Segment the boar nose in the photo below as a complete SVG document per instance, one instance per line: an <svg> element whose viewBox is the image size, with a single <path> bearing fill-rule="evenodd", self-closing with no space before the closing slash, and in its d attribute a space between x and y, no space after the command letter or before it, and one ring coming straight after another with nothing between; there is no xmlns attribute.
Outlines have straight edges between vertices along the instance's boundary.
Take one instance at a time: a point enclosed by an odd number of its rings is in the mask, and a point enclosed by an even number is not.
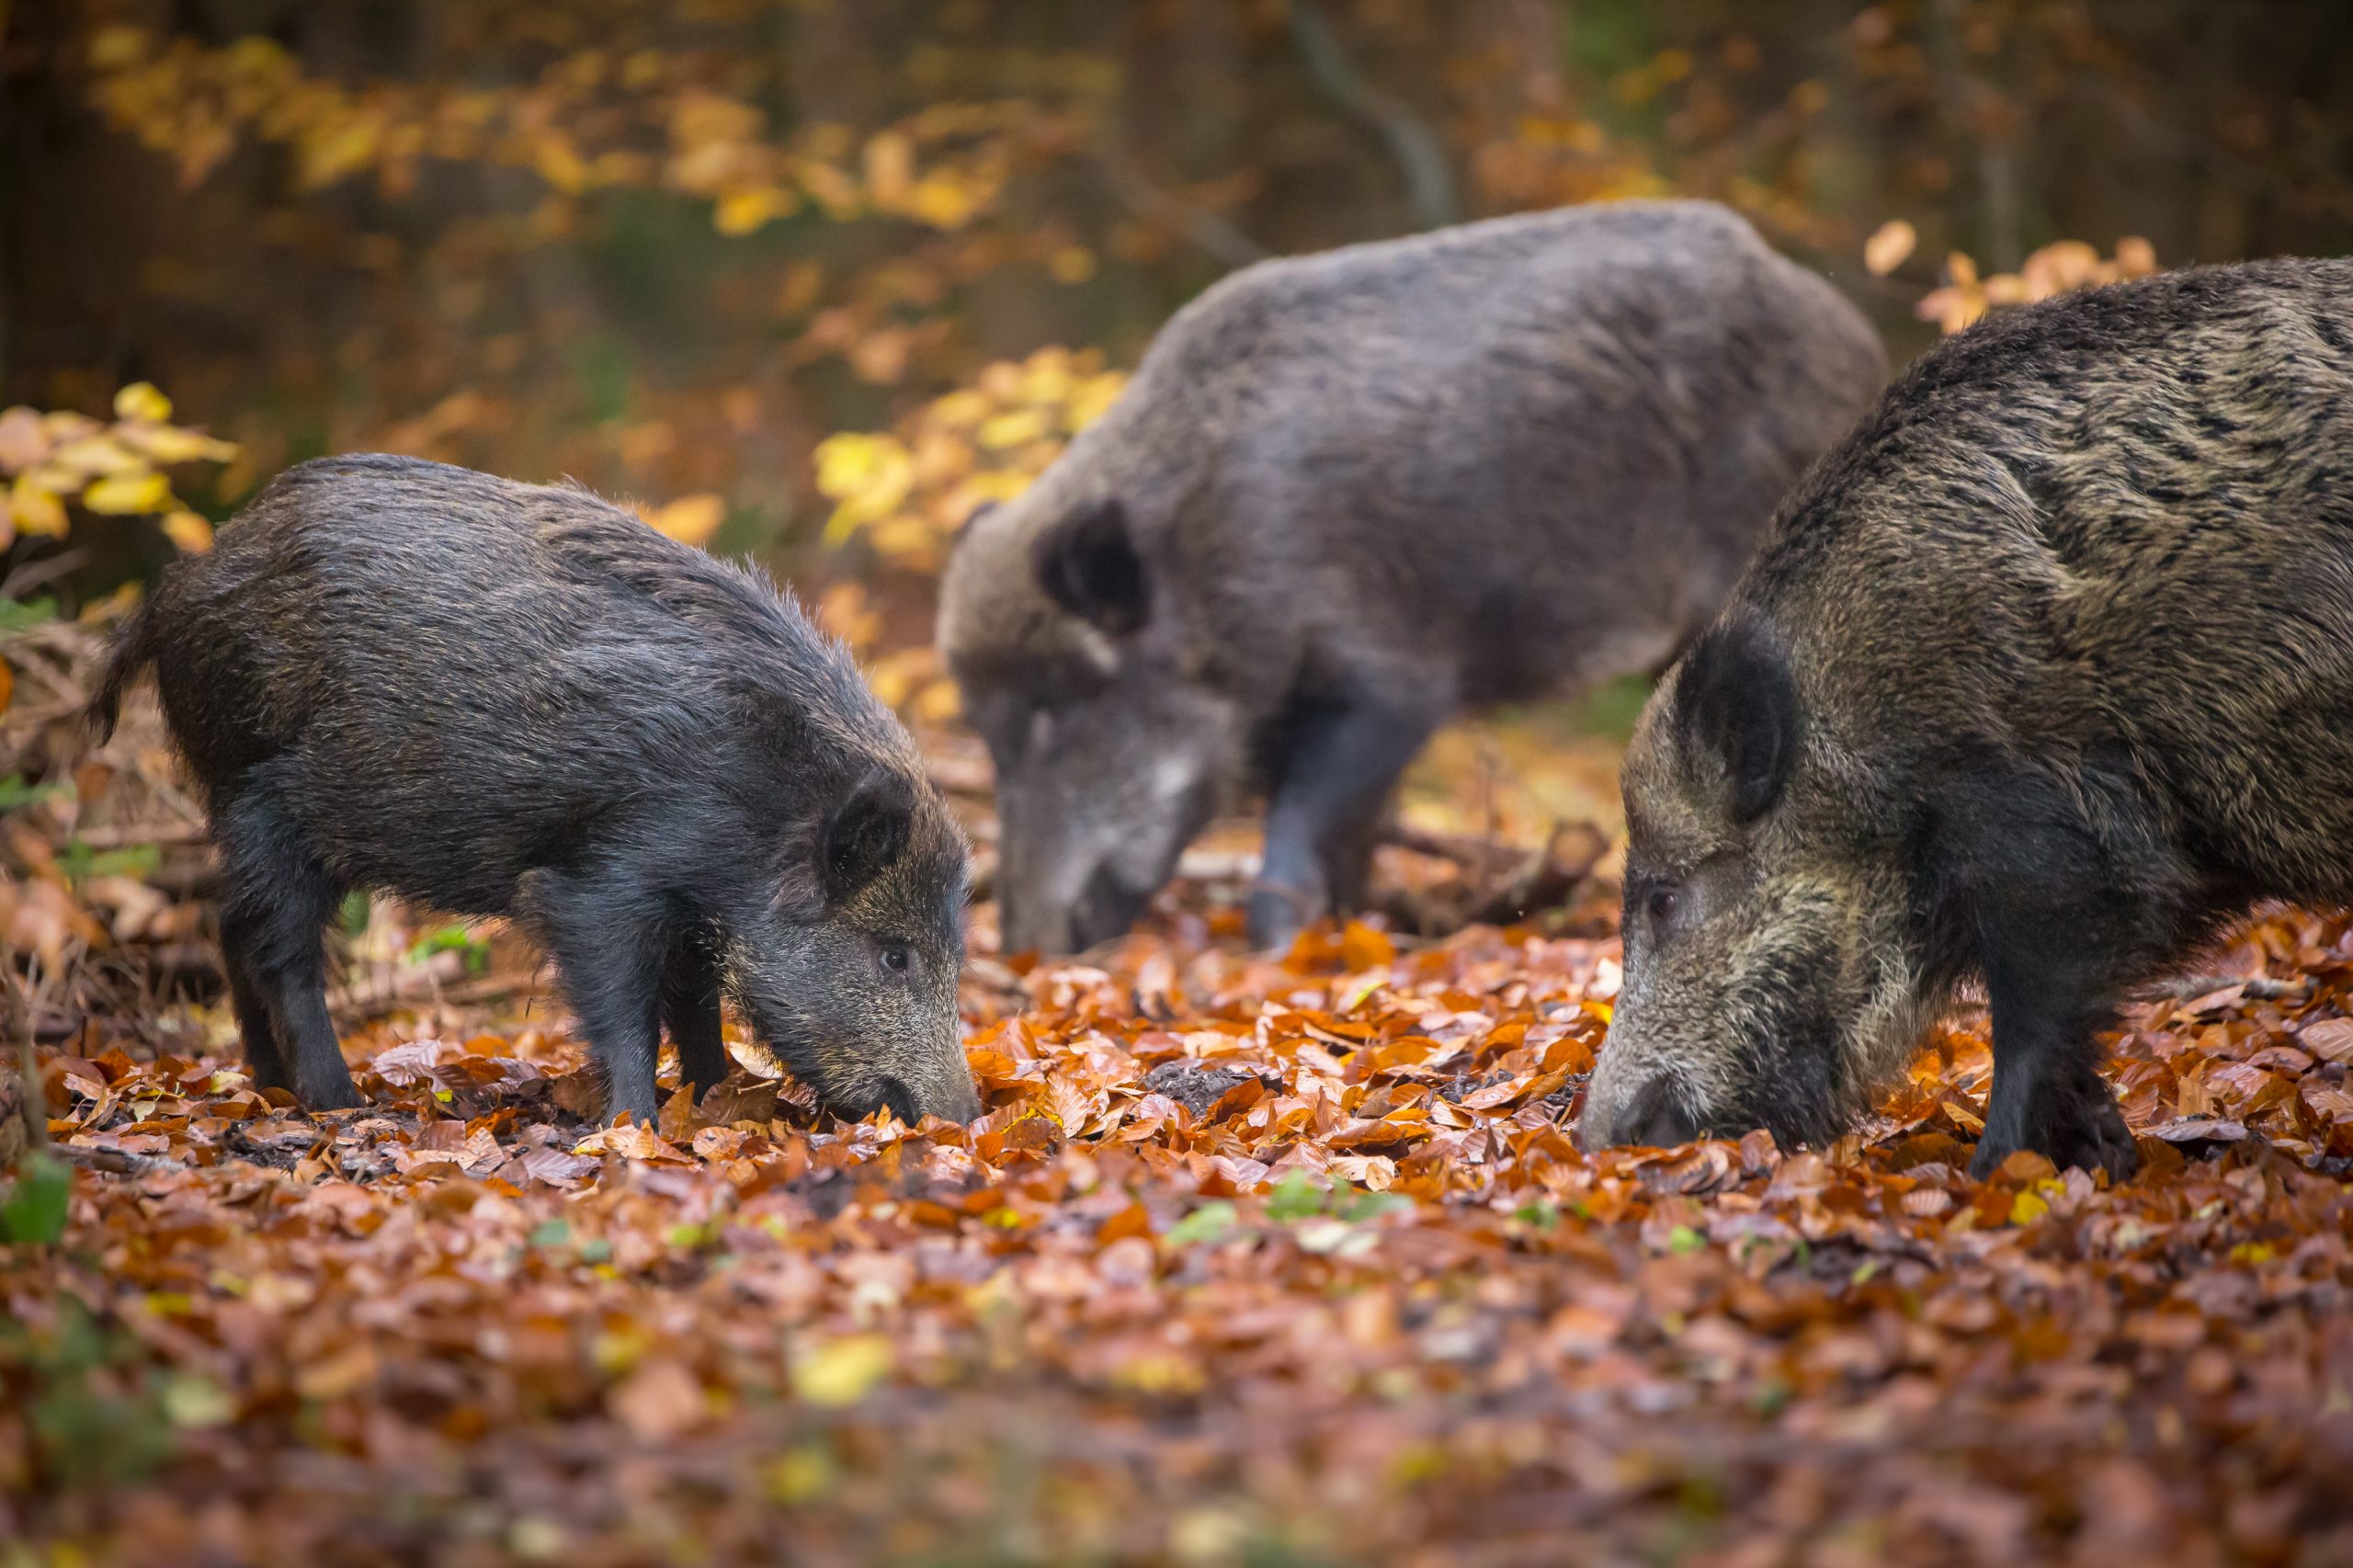
<svg viewBox="0 0 2353 1568"><path fill-rule="evenodd" d="M979 1118L983 1112L982 1102L969 1071L960 1063L939 1096L938 1104L930 1108L932 1113L961 1124L968 1124Z"/></svg>
<svg viewBox="0 0 2353 1568"><path fill-rule="evenodd" d="M1684 1106L1672 1078L1661 1074L1647 1080L1628 1104L1609 1133L1609 1142L1615 1144L1667 1147L1690 1142L1699 1134L1697 1120Z"/></svg>
<svg viewBox="0 0 2353 1568"><path fill-rule="evenodd" d="M1149 898L1151 890L1139 891L1127 885L1108 869L1098 868L1090 877L1071 915L1072 950L1081 951L1128 933Z"/></svg>

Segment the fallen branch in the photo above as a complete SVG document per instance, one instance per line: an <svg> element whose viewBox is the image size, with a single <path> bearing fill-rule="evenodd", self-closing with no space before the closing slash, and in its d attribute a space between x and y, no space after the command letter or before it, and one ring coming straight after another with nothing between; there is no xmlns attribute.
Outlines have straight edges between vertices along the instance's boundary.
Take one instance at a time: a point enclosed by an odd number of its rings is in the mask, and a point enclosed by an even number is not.
<svg viewBox="0 0 2353 1568"><path fill-rule="evenodd" d="M50 1145L47 1153L64 1162L85 1168L119 1175L137 1176L187 1170L192 1168L170 1157L136 1153L120 1150L62 1143Z"/></svg>
<svg viewBox="0 0 2353 1568"><path fill-rule="evenodd" d="M1377 842L1430 857L1450 860L1476 872L1525 860L1529 851L1522 846L1486 835L1437 833L1391 822L1381 830Z"/></svg>
<svg viewBox="0 0 2353 1568"><path fill-rule="evenodd" d="M535 987L538 971L504 971L466 979L445 978L434 972L429 963L398 971L385 983L354 982L331 990L328 998L329 1010L336 1016L364 1017L392 1007L424 1002L451 1006L468 1006L496 1000Z"/></svg>

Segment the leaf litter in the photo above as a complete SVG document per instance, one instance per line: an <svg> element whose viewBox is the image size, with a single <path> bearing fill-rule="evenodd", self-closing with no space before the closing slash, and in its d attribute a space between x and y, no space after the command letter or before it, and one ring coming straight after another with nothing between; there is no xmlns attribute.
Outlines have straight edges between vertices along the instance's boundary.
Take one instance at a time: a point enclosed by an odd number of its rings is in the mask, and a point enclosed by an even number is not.
<svg viewBox="0 0 2353 1568"><path fill-rule="evenodd" d="M655 1127L597 1128L583 1050L560 1017L422 1039L380 1024L347 1040L369 1107L314 1118L251 1084L233 1052L144 1051L102 1019L40 1060L54 1144L77 1165L62 1240L0 1249L0 1534L100 1562L981 1561L1853 1563L2338 1562L2353 1554L2353 1361L2344 1173L2353 1166L2353 925L2280 913L2243 932L2223 967L2301 984L2242 986L2135 1008L2111 1068L2145 1171L2119 1188L2023 1153L1984 1185L1964 1175L1990 1073L1982 1017L1942 1031L1866 1128L1827 1149L1782 1151L1763 1132L1665 1151L1579 1152L1572 1122L1619 981L1615 940L1483 926L1410 949L1366 925L1313 930L1279 959L1237 954L1183 920L1081 961L973 965L968 1050L989 1110L972 1128L815 1117L796 1087L738 1073L697 1108L674 1093Z"/></svg>

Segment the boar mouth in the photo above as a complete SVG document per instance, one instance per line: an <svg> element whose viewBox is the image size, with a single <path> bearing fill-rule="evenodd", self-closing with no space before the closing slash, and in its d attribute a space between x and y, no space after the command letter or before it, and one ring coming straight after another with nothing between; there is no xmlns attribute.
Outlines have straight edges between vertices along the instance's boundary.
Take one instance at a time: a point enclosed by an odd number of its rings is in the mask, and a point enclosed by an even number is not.
<svg viewBox="0 0 2353 1568"><path fill-rule="evenodd" d="M1071 915L1072 950L1081 951L1127 934L1150 900L1152 889L1137 889L1104 867L1093 873Z"/></svg>
<svg viewBox="0 0 2353 1568"><path fill-rule="evenodd" d="M1691 1142L1701 1134L1699 1120L1684 1104L1673 1078L1660 1074L1644 1084L1620 1117L1613 1136L1615 1142L1656 1147L1672 1147Z"/></svg>

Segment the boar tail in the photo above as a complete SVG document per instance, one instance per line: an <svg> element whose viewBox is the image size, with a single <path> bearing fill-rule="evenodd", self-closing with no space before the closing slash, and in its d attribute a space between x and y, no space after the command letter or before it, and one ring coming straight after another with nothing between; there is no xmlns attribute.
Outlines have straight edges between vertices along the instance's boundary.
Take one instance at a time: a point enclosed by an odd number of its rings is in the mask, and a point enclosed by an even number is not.
<svg viewBox="0 0 2353 1568"><path fill-rule="evenodd" d="M99 686L85 711L85 719L96 739L102 744L112 735L118 721L121 697L126 687L156 656L153 643L156 618L153 595L142 601L119 631L110 647Z"/></svg>

